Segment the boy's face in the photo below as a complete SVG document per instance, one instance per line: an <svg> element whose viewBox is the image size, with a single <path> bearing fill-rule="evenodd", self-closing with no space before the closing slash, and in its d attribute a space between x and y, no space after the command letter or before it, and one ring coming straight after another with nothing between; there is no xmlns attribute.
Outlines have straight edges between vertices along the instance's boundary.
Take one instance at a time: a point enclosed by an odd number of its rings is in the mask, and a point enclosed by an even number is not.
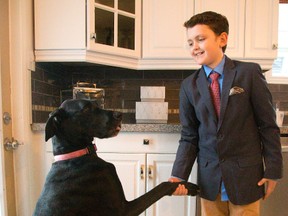
<svg viewBox="0 0 288 216"><path fill-rule="evenodd" d="M223 32L219 36L214 33L209 27L209 26L202 24L198 24L191 28L187 28L187 38L190 50L190 52L192 56L197 63L201 65L206 65L210 67L210 68L214 68L219 64L222 59L223 55L222 47L226 45L227 43L228 37L227 33Z"/></svg>

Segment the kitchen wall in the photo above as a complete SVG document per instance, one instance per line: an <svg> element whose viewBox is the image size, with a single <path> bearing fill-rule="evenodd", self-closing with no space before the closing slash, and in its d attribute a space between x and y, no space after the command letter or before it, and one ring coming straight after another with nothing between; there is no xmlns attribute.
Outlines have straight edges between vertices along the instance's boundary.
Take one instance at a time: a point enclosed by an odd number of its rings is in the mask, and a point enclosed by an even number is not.
<svg viewBox="0 0 288 216"><path fill-rule="evenodd" d="M140 100L140 86L166 86L166 96L165 101L168 102L168 123L179 123L178 113L179 114L178 104L179 102L179 90L182 80L191 74L193 70L134 70L84 63L36 63L36 70L32 74L31 78L32 92L32 113L33 123L45 123L50 112L60 105L62 101L68 98L72 98L72 88L78 81L85 82L96 83L97 88L105 88L105 108L123 112L123 123L135 123L135 102ZM274 106L277 103L280 110L288 111L288 85L274 84L268 84L272 93ZM284 120L284 124L288 124L287 116Z"/></svg>

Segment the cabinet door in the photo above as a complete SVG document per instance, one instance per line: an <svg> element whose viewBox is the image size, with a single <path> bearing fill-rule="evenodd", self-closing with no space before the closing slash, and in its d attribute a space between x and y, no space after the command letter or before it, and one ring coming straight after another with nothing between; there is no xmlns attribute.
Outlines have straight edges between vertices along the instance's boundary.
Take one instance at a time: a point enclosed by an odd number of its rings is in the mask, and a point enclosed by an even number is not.
<svg viewBox="0 0 288 216"><path fill-rule="evenodd" d="M195 216L196 212L196 197L180 196L166 196L157 202L146 211L146 216ZM147 189L148 191L157 185L164 181L167 181L171 174L172 167L176 156L175 154L147 154ZM194 167L190 177L189 181L196 183L197 173L196 167Z"/></svg>
<svg viewBox="0 0 288 216"><path fill-rule="evenodd" d="M99 157L109 162L113 163L116 168L117 173L122 184L123 189L127 200L129 201L134 199L145 193L145 154L130 154L110 153L97 153ZM144 213L140 215L144 216Z"/></svg>
<svg viewBox="0 0 288 216"><path fill-rule="evenodd" d="M186 31L183 25L186 20L190 18L193 14L194 0L144 0L143 3L143 58L151 58L158 59L165 58L169 59L174 58L191 58L187 48L187 44Z"/></svg>
<svg viewBox="0 0 288 216"><path fill-rule="evenodd" d="M34 15L35 37L35 50L58 50L67 49L65 50L74 49L86 49L86 35L85 6L85 1L81 0L60 0L62 1L54 0L34 0Z"/></svg>
<svg viewBox="0 0 288 216"><path fill-rule="evenodd" d="M278 28L278 0L246 0L246 31L245 54L245 58L268 59L272 59L276 58L277 54Z"/></svg>
<svg viewBox="0 0 288 216"><path fill-rule="evenodd" d="M228 45L226 51L227 55L232 58L244 58L244 36L245 30L244 32L245 25L245 0L233 0L235 1L227 0L202 0L200 1L195 1L195 14L200 13L206 11L214 11L223 15L226 16L229 22L229 30Z"/></svg>
<svg viewBox="0 0 288 216"><path fill-rule="evenodd" d="M141 0L93 0L89 0L87 12L87 46L88 50L97 51L124 56L136 57L140 57L141 35Z"/></svg>

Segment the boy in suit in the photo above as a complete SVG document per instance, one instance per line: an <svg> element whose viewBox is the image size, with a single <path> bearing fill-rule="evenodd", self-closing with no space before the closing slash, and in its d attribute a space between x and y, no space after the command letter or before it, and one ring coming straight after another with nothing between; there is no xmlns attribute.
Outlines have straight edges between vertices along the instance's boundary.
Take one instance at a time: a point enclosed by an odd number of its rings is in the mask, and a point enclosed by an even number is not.
<svg viewBox="0 0 288 216"><path fill-rule="evenodd" d="M279 129L275 122L275 113L272 102L272 97L259 65L254 63L248 63L231 60L224 54L227 44L229 29L228 19L220 14L209 11L194 16L184 24L187 30L187 36L191 54L195 61L203 66L182 82L180 92L180 119L182 127L178 150L169 181L173 182L187 180L196 159L198 163L198 183L200 187L201 207L202 215L208 216L223 215L259 215L259 205L261 197L265 199L273 192L276 185L276 180L281 178L283 169ZM184 195L188 192L183 185L175 191L174 195Z"/></svg>

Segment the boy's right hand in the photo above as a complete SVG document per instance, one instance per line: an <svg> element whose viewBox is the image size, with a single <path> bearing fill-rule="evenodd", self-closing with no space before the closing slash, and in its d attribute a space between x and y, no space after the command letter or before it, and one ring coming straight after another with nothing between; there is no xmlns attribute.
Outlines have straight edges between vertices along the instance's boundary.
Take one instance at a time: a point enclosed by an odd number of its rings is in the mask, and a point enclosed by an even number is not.
<svg viewBox="0 0 288 216"><path fill-rule="evenodd" d="M184 185L180 184L179 185L172 195L179 196L186 195L188 194L188 190L186 189ZM170 182L181 182L181 180L177 178L173 177L172 177L167 180Z"/></svg>

